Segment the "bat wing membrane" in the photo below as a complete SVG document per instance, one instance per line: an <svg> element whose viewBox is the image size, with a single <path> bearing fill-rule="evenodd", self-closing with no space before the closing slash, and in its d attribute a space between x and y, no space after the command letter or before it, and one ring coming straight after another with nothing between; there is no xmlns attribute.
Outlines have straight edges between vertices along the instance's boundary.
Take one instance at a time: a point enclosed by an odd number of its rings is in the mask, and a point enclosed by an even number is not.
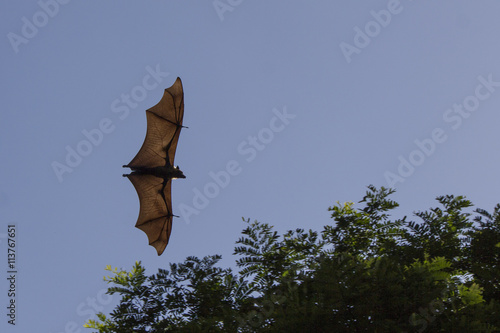
<svg viewBox="0 0 500 333"><path fill-rule="evenodd" d="M136 189L140 202L140 209L136 227L145 232L148 237L149 244L156 248L159 256L163 251L168 243L172 227L172 219L173 217L171 203L171 180L166 180L150 175L143 175L131 174L128 177Z"/></svg>
<svg viewBox="0 0 500 333"><path fill-rule="evenodd" d="M153 167L165 165L174 165L174 159L183 119L184 109L182 84L179 77L170 88L166 89L162 98L159 103L146 111L147 121L147 132L145 140L141 148L138 153L128 165L131 167Z"/></svg>

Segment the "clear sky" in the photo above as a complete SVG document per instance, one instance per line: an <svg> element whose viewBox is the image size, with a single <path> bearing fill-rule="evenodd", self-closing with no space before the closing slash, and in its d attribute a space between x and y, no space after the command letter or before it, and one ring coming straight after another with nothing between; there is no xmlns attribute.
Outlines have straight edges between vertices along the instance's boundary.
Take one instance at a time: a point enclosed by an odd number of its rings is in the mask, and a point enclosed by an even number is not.
<svg viewBox="0 0 500 333"><path fill-rule="evenodd" d="M394 199L401 203L397 218L434 206L436 195L464 194L478 206L491 211L500 200L500 85L499 2L454 0L430 2L405 0L349 1L244 1L240 0L176 1L98 1L43 0L18 2L2 1L0 5L1 56L0 171L0 332L91 332L81 326L99 310L109 313L118 299L103 295L105 265L130 269L140 259L150 275L171 262L181 262L189 255L223 254L222 266L233 265L232 249L244 225L241 217L273 224L280 233L297 227L318 230L332 222L326 209L337 201L360 201L368 185L396 187ZM160 258L141 230L134 228L140 203L121 166L129 162L141 147L146 131L145 110L156 104L178 75L185 89L185 118L175 160L188 178L174 181L172 192L175 219L170 243ZM7 255L7 226L16 225L15 292L16 326L8 325L7 308L11 302Z"/></svg>

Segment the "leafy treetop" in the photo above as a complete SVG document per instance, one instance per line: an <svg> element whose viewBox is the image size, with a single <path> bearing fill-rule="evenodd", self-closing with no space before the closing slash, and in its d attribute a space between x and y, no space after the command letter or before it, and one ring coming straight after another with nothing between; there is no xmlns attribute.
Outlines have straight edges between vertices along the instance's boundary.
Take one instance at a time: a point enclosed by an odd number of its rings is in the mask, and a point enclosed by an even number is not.
<svg viewBox="0 0 500 333"><path fill-rule="evenodd" d="M157 274L146 276L144 269L138 261L130 272L106 267L112 275L104 279L111 285L107 293L121 295L120 303L109 316L99 313L96 320L89 320L85 326L102 333L153 332L437 332L498 332L500 328L500 204L490 213L482 209L466 212L474 205L464 197L449 195L438 197L439 207L414 214L420 221L412 221L407 218L392 220L389 213L399 205L388 198L395 190L370 186L357 209L352 201L329 207L334 224L325 226L320 233L310 230L298 229L279 235L269 224L243 220L247 225L236 243L235 252L238 272L216 266L222 256L210 255L203 258L189 257L182 263L170 265L170 270L160 269Z"/></svg>

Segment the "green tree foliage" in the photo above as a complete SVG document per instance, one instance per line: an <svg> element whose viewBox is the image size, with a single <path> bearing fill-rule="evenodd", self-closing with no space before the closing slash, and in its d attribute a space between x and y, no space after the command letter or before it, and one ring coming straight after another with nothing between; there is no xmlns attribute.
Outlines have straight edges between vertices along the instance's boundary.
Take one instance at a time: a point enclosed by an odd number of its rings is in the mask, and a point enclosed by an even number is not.
<svg viewBox="0 0 500 333"><path fill-rule="evenodd" d="M91 320L84 326L96 329L100 333L153 332L464 332L500 332L500 205L496 206L492 214L482 209L471 211L472 203L462 196L443 196L436 198L441 206L413 214L421 220L417 222L405 218L392 220L390 214L399 205L388 198L394 190L370 186L357 209L352 201L330 207L333 223L324 227L321 233L299 229L280 235L268 224L244 220L247 225L235 248L237 272L216 266L221 256L189 257L182 264L170 264L170 270L160 269L156 275L148 276L139 262L128 272L107 267L112 276L104 278L111 286L107 293L121 295L120 303L110 315L98 314L98 320Z"/></svg>

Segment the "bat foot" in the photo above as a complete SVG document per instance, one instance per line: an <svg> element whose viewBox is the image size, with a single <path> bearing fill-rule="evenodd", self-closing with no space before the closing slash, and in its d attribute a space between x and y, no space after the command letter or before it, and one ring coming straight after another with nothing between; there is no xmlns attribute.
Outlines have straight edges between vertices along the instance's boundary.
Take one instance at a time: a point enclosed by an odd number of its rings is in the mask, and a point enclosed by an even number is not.
<svg viewBox="0 0 500 333"><path fill-rule="evenodd" d="M121 176L126 177L130 176L128 175L130 174L124 174Z"/></svg>

